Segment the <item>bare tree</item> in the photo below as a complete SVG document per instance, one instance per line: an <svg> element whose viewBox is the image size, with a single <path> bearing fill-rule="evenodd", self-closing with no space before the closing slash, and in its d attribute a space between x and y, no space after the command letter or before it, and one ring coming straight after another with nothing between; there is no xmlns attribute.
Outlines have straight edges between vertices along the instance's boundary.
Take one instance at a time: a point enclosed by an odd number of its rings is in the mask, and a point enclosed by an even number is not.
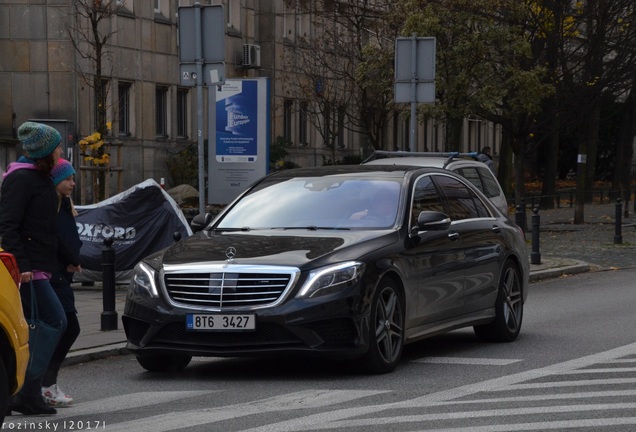
<svg viewBox="0 0 636 432"><path fill-rule="evenodd" d="M286 90L290 96L300 93L308 105L308 118L322 137L326 147L330 148L334 159L339 137L345 129L364 134L373 148L383 148L387 125L392 113L393 45L394 41L391 37L390 22L386 19L388 10L394 1L344 0L319 2L287 2L289 7L297 6L296 12L302 15L306 21L311 22L313 30L311 34L297 38L294 45L287 45L285 59L286 69L290 71Z"/></svg>
<svg viewBox="0 0 636 432"><path fill-rule="evenodd" d="M107 132L107 102L108 80L112 75L112 69L105 70L105 64L112 53L108 49L109 43L115 33L111 28L111 18L117 13L118 9L125 6L125 2L119 2L115 0L77 0L72 2L72 9L70 18L66 24L66 29L75 50L86 63L76 65L76 71L81 78L94 91L95 111L95 131L102 138ZM99 201L105 197L105 170L96 170L97 193L96 200ZM102 140L102 145L94 149L91 157L99 165L108 163L108 158Z"/></svg>
<svg viewBox="0 0 636 432"><path fill-rule="evenodd" d="M578 147L579 159L577 174L576 204L574 218L575 223L584 223L584 203L590 201L597 157L599 128L601 120L601 105L604 95L612 95L618 97L629 92L634 80L633 72L636 66L636 6L632 0L587 0L574 11L578 32L577 36L567 48L576 52L578 61L570 68L571 74L566 78L575 90L572 94L571 107L577 114Z"/></svg>

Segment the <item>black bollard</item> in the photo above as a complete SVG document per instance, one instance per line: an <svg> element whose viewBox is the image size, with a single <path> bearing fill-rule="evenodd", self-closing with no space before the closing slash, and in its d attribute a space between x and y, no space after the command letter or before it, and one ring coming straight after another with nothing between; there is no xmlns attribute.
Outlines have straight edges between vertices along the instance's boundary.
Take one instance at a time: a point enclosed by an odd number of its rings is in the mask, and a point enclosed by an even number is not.
<svg viewBox="0 0 636 432"><path fill-rule="evenodd" d="M102 251L103 301L103 311L101 315L101 331L113 330L117 330L118 326L117 322L118 318L115 306L115 252L112 247L113 241L112 237L104 238L104 247Z"/></svg>
<svg viewBox="0 0 636 432"><path fill-rule="evenodd" d="M177 231L176 230L173 234L173 239L175 242L179 242L181 240L182 236L181 232Z"/></svg>
<svg viewBox="0 0 636 432"><path fill-rule="evenodd" d="M531 260L531 264L541 264L540 243L540 218L538 206L533 209L532 222L532 245Z"/></svg>
<svg viewBox="0 0 636 432"><path fill-rule="evenodd" d="M522 230L525 234L527 232L526 213L525 205L525 201L523 198L520 200L520 204L516 206L515 221L515 222Z"/></svg>
<svg viewBox="0 0 636 432"><path fill-rule="evenodd" d="M621 198L617 198L615 206L615 227L614 244L622 244L622 207Z"/></svg>

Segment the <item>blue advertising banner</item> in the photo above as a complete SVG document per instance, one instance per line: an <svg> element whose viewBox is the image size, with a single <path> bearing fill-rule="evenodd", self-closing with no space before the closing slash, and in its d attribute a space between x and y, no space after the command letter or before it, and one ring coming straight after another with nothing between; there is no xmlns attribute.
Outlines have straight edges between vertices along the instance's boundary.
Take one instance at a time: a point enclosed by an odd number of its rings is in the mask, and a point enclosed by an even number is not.
<svg viewBox="0 0 636 432"><path fill-rule="evenodd" d="M256 81L233 81L223 86L221 91L217 93L217 127L216 160L220 162L256 162L258 155L257 143L258 135L258 91Z"/></svg>
<svg viewBox="0 0 636 432"><path fill-rule="evenodd" d="M224 85L217 87L216 94L216 143L209 149L214 152L209 169L209 185L211 204L228 204L255 181L267 174L268 170L270 135L270 103L269 80L265 78L226 80Z"/></svg>

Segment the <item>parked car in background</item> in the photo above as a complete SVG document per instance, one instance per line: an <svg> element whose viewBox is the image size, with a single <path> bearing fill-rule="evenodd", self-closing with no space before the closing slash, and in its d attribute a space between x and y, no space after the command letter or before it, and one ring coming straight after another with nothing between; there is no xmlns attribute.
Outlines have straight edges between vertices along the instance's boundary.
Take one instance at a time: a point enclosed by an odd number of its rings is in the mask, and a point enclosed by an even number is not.
<svg viewBox="0 0 636 432"><path fill-rule="evenodd" d="M23 385L29 355L28 336L29 338L28 325L23 314L19 290L20 274L14 255L0 249L0 378L0 426L4 420L10 396L16 394Z"/></svg>
<svg viewBox="0 0 636 432"><path fill-rule="evenodd" d="M470 325L480 340L509 342L516 339L521 329L524 302L528 292L528 260L523 233L465 178L449 170L425 167L388 165L350 165L288 170L273 173L254 184L212 220L212 215L198 215L192 223L196 234L142 260L135 268L122 318L129 348L143 368L152 371L179 370L187 366L193 356L245 356L293 353L351 359L371 373L385 373L394 369L400 360L404 344Z"/></svg>
<svg viewBox="0 0 636 432"><path fill-rule="evenodd" d="M378 151L362 164L375 165L411 165L442 168L458 173L467 179L489 198L504 215L509 216L509 209L506 197L494 173L482 162L476 161L477 153L447 153L425 152Z"/></svg>

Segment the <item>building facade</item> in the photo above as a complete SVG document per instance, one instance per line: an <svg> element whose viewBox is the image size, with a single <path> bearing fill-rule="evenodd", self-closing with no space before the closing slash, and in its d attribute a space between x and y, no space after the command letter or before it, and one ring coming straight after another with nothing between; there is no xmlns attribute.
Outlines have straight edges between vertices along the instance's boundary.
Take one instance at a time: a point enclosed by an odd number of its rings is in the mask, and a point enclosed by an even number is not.
<svg viewBox="0 0 636 432"><path fill-rule="evenodd" d="M206 125L197 125L197 92L194 87L183 86L180 79L178 12L180 7L194 5L192 0L6 0L0 5L0 167L16 158L16 131L21 122L32 119L50 123L62 132L66 154L79 168L83 202L91 202L95 176L79 151L78 141L98 128L96 87L100 85L105 97L106 119L110 127L106 140L111 158L106 176L108 196L151 178L159 182L162 177L169 188L185 181L174 161L181 160L184 150L196 148L199 132L207 137ZM350 12L355 1L277 0L200 0L201 6L222 5L225 18L225 79L268 77L271 85L271 142L283 145L287 152L286 160L300 166L312 166L361 158L376 148L391 150L408 150L409 130L408 107L394 108L387 114L386 124L373 142L349 113L353 108L349 101L347 84L331 71L317 74L301 61L301 51L312 53L311 41L327 39L327 33L352 44L363 33L340 27L335 16ZM487 144L497 153L499 146L498 130L478 119L466 119L462 146L464 151L475 151ZM430 121L418 125L416 151L445 151L443 126ZM104 39L101 55L95 53L95 43L84 36L90 28L89 9L94 4L100 5L97 28ZM101 62L101 82L94 81L97 57ZM347 56L329 51L330 63ZM203 118L207 120L207 108L204 102ZM342 63L342 69L351 68L351 64ZM204 101L208 100L207 86L204 90ZM372 7L382 8L383 1Z"/></svg>

